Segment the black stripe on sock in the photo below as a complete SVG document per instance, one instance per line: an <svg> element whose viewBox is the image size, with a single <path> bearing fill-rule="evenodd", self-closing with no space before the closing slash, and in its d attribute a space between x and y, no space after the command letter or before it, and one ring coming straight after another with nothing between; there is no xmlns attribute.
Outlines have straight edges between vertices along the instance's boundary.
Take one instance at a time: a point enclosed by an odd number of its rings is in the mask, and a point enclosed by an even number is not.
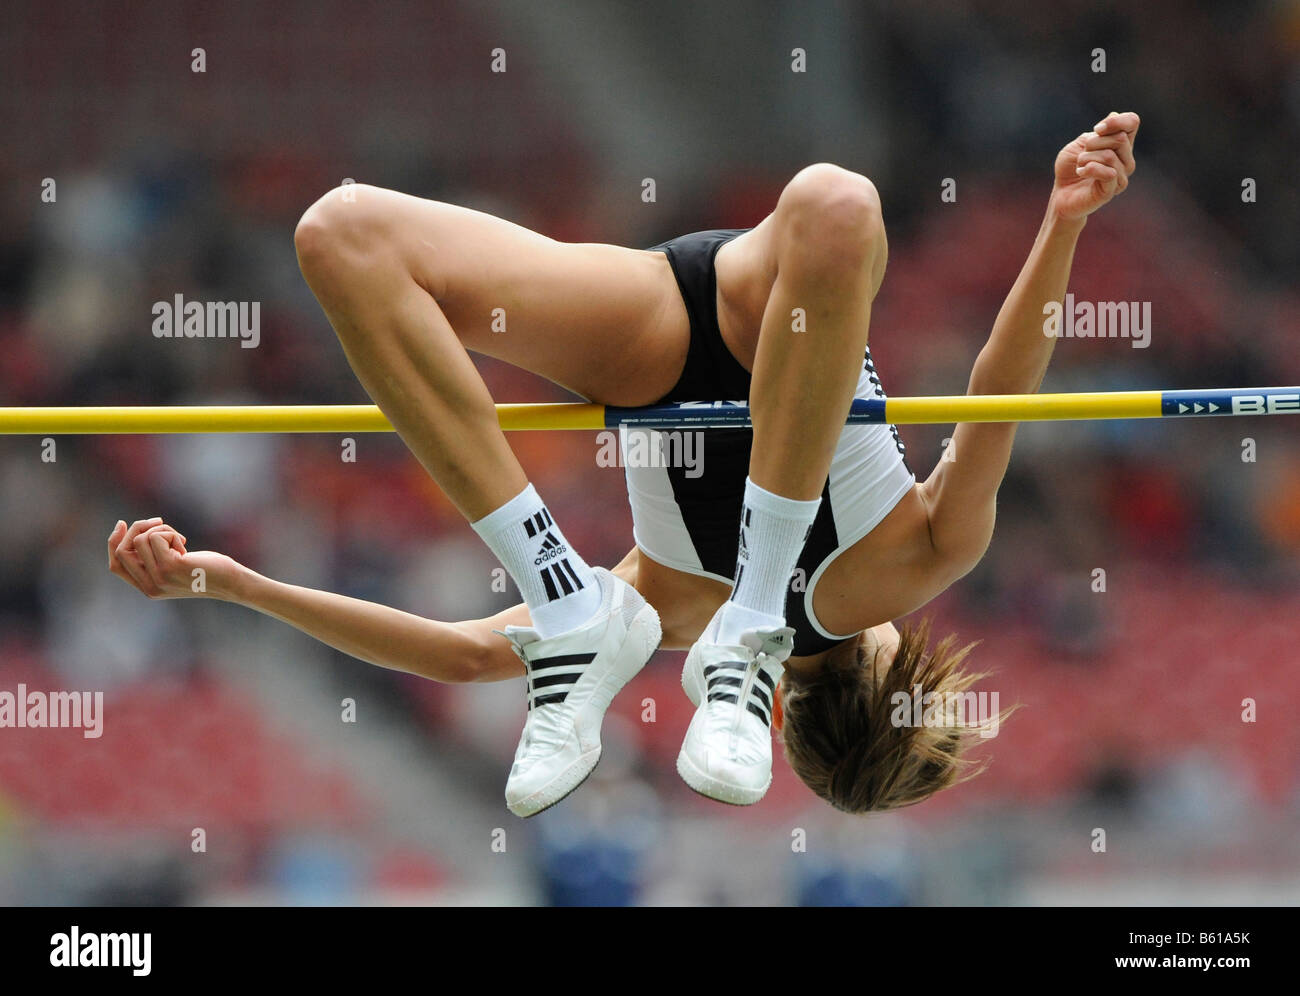
<svg viewBox="0 0 1300 996"><path fill-rule="evenodd" d="M543 507L540 514L544 519L544 523L546 527L550 527L553 523L552 517L551 517L547 508Z"/></svg>
<svg viewBox="0 0 1300 996"><path fill-rule="evenodd" d="M549 568L544 568L539 572L547 594L548 601L556 601L560 596L551 577Z"/></svg>
<svg viewBox="0 0 1300 996"><path fill-rule="evenodd" d="M535 514L533 518L539 531L546 527L546 523L541 512Z"/></svg>
<svg viewBox="0 0 1300 996"><path fill-rule="evenodd" d="M522 524L526 531L528 537L531 538L535 536L537 531L536 527L532 519L528 518Z"/></svg>
<svg viewBox="0 0 1300 996"><path fill-rule="evenodd" d="M736 695L726 691L716 691L708 694L707 701L724 701L732 703L738 703L738 699Z"/></svg>
<svg viewBox="0 0 1300 996"><path fill-rule="evenodd" d="M559 568L560 565L556 565L550 569L559 582L564 595L568 595L573 594L575 590L569 580Z"/></svg>
<svg viewBox="0 0 1300 996"><path fill-rule="evenodd" d="M771 701L761 688L755 686L751 686L751 694L760 701L765 708L770 712L771 708Z"/></svg>
<svg viewBox="0 0 1300 996"><path fill-rule="evenodd" d="M775 691L775 684L772 678L764 671L758 669L757 674L758 679L764 683L773 694Z"/></svg>
<svg viewBox="0 0 1300 996"><path fill-rule="evenodd" d="M541 706L564 701L567 697L568 691L538 696L533 700L532 705L537 706Z"/></svg>
<svg viewBox="0 0 1300 996"><path fill-rule="evenodd" d="M748 711L756 716L766 725L770 725L770 721L768 717L759 707L752 703L748 703L746 707Z"/></svg>
<svg viewBox="0 0 1300 996"><path fill-rule="evenodd" d="M743 687L743 678L736 676L717 676L708 680L707 687L711 690L719 686L726 686Z"/></svg>
<svg viewBox="0 0 1300 996"><path fill-rule="evenodd" d="M744 565L737 564L736 577L733 586L733 590L729 600L734 601L744 572Z"/></svg>
<svg viewBox="0 0 1300 996"><path fill-rule="evenodd" d="M577 590L583 590L585 586L582 583L566 558L561 560L560 564L568 573L572 578Z"/></svg>

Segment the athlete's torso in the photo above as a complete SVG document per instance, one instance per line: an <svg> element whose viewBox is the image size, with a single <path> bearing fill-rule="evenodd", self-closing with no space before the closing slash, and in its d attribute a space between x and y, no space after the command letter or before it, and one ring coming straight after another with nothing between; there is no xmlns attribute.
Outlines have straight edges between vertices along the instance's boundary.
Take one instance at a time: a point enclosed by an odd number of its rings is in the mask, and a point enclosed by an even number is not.
<svg viewBox="0 0 1300 996"><path fill-rule="evenodd" d="M824 565L810 600L814 625L836 634L850 634L902 616L926 603L956 578L938 559L929 541L929 522L922 488L890 466L882 447L889 441L876 435L844 450L840 468L841 506L848 519L853 480L880 483L880 492L852 511L859 522L870 523L869 531L849 543ZM753 348L774 274L761 252L760 231L756 230L723 243L715 254L717 327L728 349L746 369L752 368ZM729 592L725 581L701 575L698 568L681 570L663 561L664 542L658 538L649 540L648 552L662 556L636 556L636 583L664 615L665 646L689 646ZM868 353L858 395L872 396L872 386L882 396ZM688 325L689 316L683 310L670 317L678 325ZM630 489L651 479L629 477ZM670 327L667 334L688 335L686 328ZM734 524L727 536L734 542Z"/></svg>

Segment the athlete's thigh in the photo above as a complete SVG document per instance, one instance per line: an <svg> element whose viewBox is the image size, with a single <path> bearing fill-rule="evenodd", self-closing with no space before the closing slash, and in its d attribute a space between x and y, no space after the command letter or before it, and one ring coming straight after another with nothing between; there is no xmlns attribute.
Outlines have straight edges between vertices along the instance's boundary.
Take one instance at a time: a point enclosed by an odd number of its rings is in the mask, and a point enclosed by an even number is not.
<svg viewBox="0 0 1300 996"><path fill-rule="evenodd" d="M724 341L732 353L747 370L752 370L764 313L778 275L779 240L785 239L785 249L789 250L788 224L783 230L781 219L790 217L783 197L761 223L721 247L715 259L718 294L719 326ZM879 231L882 251L875 255L872 294L874 299L883 279L887 256L883 226ZM810 172L805 169L786 186L788 192Z"/></svg>
<svg viewBox="0 0 1300 996"><path fill-rule="evenodd" d="M777 273L777 262L773 234L773 216L769 214L759 225L724 244L715 256L715 269L717 282L719 327L724 343L746 370L752 370L763 316Z"/></svg>
<svg viewBox="0 0 1300 996"><path fill-rule="evenodd" d="M662 254L603 244L560 242L513 223L473 209L382 190L393 204L402 251L416 279L433 296L465 347L530 370L597 402L627 405L647 404L667 392L679 376L689 342L688 319L670 267Z"/></svg>

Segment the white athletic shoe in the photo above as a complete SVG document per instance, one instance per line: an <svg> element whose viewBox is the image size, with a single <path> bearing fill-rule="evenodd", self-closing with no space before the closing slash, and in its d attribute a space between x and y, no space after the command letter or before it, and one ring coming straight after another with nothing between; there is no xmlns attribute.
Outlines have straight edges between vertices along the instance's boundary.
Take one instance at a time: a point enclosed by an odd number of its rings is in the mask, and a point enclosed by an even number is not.
<svg viewBox="0 0 1300 996"><path fill-rule="evenodd" d="M762 799L771 782L772 754L771 720L775 691L793 647L793 628L784 627L770 630L750 630L742 634L740 646L724 646L700 640L692 646L683 669L682 680L684 691L697 708L677 759L677 772L692 789L717 801L737 805L751 805Z"/></svg>
<svg viewBox="0 0 1300 996"><path fill-rule="evenodd" d="M603 568L594 568L602 591L601 608L584 626L544 640L532 627L507 626L503 633L527 669L528 713L505 791L508 808L519 817L531 817L560 801L583 782L599 762L601 751L600 731L604 715L614 696L638 673L656 651L662 637L658 614L633 587Z"/></svg>

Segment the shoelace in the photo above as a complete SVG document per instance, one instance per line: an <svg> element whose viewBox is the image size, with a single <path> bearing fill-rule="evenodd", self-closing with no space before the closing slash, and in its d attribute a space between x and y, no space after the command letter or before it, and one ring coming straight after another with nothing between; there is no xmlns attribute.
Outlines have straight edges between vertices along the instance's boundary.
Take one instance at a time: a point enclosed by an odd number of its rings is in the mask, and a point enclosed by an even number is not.
<svg viewBox="0 0 1300 996"><path fill-rule="evenodd" d="M767 726L771 726L772 698L775 693L775 684L764 668L780 661L768 654L759 652L753 662L729 661L704 667L704 674L708 702L723 701L740 706L740 693L744 688L747 673L752 666L755 671L746 696L745 708ZM740 674L729 674L728 671L738 671Z"/></svg>

